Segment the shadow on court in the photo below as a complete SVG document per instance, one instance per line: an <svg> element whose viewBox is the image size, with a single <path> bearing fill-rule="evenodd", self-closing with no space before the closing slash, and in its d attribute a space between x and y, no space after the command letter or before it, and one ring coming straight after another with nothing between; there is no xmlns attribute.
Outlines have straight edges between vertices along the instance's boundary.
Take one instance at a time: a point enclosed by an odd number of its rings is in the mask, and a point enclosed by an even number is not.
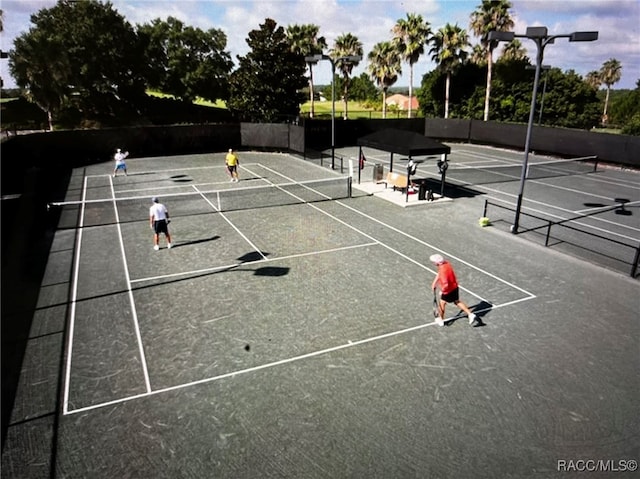
<svg viewBox="0 0 640 479"><path fill-rule="evenodd" d="M470 305L469 308L476 316L476 323L473 327L481 327L486 326L484 319L491 311L493 307L493 304L483 300L478 303L474 305ZM445 322L445 326L451 326L459 320L464 320L465 323L468 318L460 309L454 317L449 320ZM449 307L457 308L455 305L449 305Z"/></svg>
<svg viewBox="0 0 640 479"><path fill-rule="evenodd" d="M220 236L216 235L213 236L209 238L205 238L191 241L179 242L181 243L176 243L171 247L175 248L173 249L186 246L190 246L198 244L206 243L212 241L214 241L220 239Z"/></svg>

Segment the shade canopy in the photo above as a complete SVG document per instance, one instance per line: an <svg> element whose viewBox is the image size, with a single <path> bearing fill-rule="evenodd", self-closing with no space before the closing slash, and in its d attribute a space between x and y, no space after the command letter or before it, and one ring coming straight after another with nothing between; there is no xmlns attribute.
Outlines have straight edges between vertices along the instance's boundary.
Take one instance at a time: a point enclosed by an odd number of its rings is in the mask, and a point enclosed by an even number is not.
<svg viewBox="0 0 640 479"><path fill-rule="evenodd" d="M408 156L423 156L448 154L452 151L450 147L418 133L399 129L384 129L359 138L358 145Z"/></svg>

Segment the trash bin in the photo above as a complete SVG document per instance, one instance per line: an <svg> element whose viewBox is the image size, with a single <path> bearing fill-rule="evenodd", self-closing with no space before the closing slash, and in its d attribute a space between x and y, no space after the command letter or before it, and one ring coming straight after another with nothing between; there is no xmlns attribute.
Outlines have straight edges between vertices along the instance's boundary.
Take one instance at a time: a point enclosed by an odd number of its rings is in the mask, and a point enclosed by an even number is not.
<svg viewBox="0 0 640 479"><path fill-rule="evenodd" d="M427 192L428 188L426 182L422 182L419 186L418 200L426 200Z"/></svg>
<svg viewBox="0 0 640 479"><path fill-rule="evenodd" d="M373 173L373 181L375 182L379 182L383 180L384 174L384 168L382 164L374 164Z"/></svg>

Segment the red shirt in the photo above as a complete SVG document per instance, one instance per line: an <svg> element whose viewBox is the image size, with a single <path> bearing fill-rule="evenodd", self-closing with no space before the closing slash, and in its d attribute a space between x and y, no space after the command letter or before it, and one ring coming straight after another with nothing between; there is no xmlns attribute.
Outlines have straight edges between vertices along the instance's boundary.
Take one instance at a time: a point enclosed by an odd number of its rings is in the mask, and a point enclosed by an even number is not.
<svg viewBox="0 0 640 479"><path fill-rule="evenodd" d="M452 267L449 262L446 261L438 265L438 272L436 280L437 284L439 284L441 292L444 294L447 294L455 290L458 286L457 280L454 272Z"/></svg>

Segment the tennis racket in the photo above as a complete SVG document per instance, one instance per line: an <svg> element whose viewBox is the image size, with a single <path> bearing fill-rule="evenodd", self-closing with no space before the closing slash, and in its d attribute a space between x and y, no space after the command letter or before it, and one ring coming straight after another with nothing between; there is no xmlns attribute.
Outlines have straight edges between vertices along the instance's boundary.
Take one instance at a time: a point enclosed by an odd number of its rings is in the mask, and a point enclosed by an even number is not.
<svg viewBox="0 0 640 479"><path fill-rule="evenodd" d="M438 298L437 289L433 289L433 314L434 318L439 318L440 316L439 307L439 303Z"/></svg>

